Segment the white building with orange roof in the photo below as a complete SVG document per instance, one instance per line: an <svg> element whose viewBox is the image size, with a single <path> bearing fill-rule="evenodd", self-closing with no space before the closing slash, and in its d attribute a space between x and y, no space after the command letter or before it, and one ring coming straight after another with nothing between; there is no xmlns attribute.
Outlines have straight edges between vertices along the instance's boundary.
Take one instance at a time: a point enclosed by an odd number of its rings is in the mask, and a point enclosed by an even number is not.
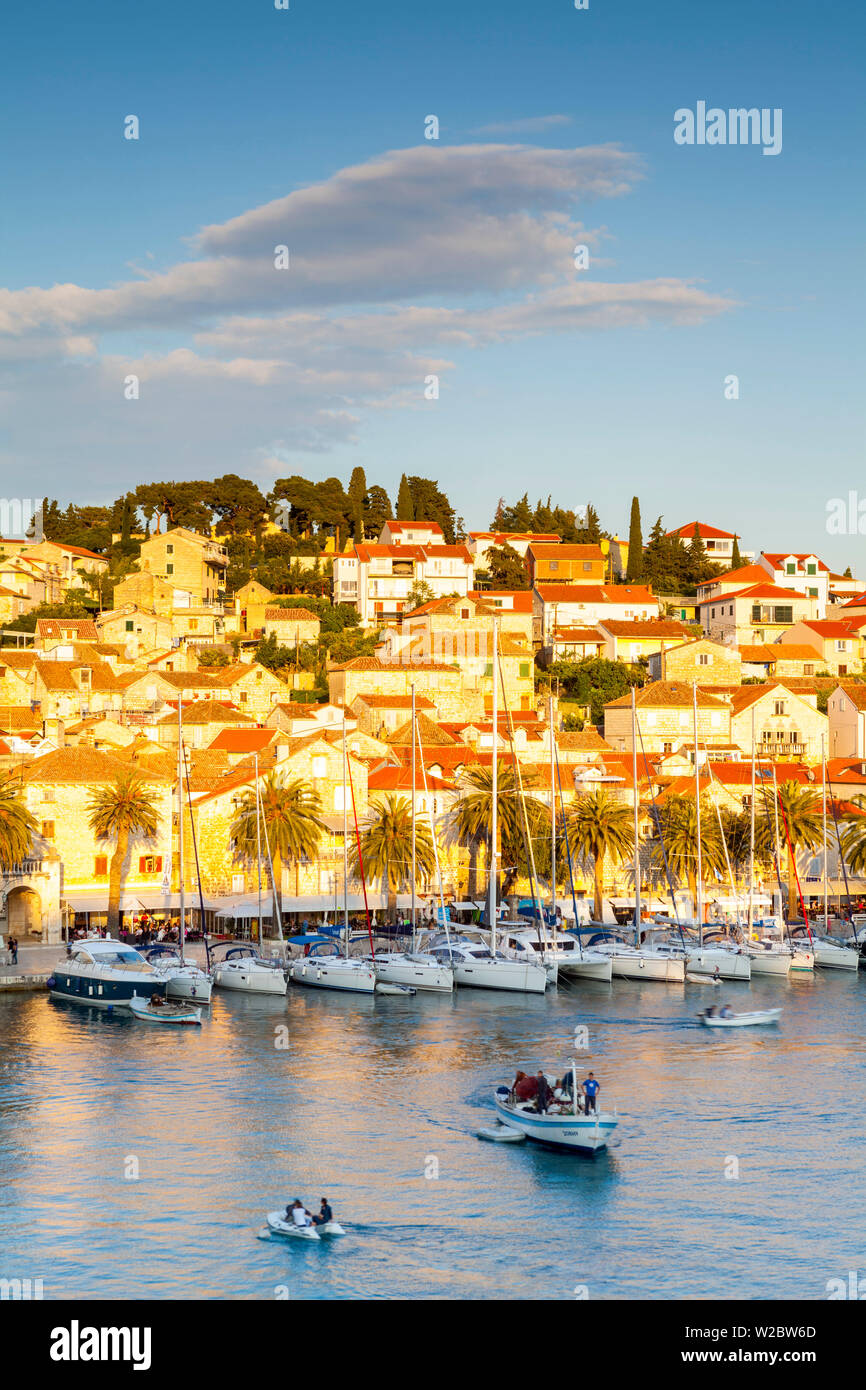
<svg viewBox="0 0 866 1390"><path fill-rule="evenodd" d="M659 681L635 690L635 698L638 734L638 750L647 754L672 752L684 741L695 741L694 728L693 686L685 682ZM731 709L729 701L698 687L697 696L698 743L708 747L729 745L731 741ZM631 751L634 745L632 721L631 696L627 694L607 703L604 708L604 738L614 751Z"/></svg>
<svg viewBox="0 0 866 1390"><path fill-rule="evenodd" d="M398 620L415 606L410 596L424 585L434 599L451 595L466 596L474 586L474 567L472 558L466 546L435 543L415 544L402 541L398 543L378 544L356 543L348 553L333 557L333 598L335 603L347 603L357 608L362 626L378 626Z"/></svg>
<svg viewBox="0 0 866 1390"><path fill-rule="evenodd" d="M533 643L549 657L552 647L553 634L557 629L594 627L598 622L608 619L629 621L659 617L659 601L650 588L643 585L611 585L537 584L533 590Z"/></svg>
<svg viewBox="0 0 866 1390"><path fill-rule="evenodd" d="M781 640L802 641L794 631L796 623L816 617L818 600L796 591L771 584L768 580L726 593L700 599L697 605L704 631L712 639L732 646L757 645Z"/></svg>
<svg viewBox="0 0 866 1390"><path fill-rule="evenodd" d="M708 560L730 567L732 562L734 542L739 540L739 535L700 521L694 521L668 532L667 537L672 538L677 537L687 545L695 538L696 529L700 530L700 536L705 548ZM741 560L748 561L754 560L754 553L740 548Z"/></svg>
<svg viewBox="0 0 866 1390"><path fill-rule="evenodd" d="M819 659L820 667L816 675L826 671L835 676L857 675L863 670L862 643L859 626L856 621L850 622L839 619L821 621L810 618L799 621L789 633L790 641L812 647Z"/></svg>
<svg viewBox="0 0 866 1390"><path fill-rule="evenodd" d="M829 758L866 759L866 685L853 682L841 683L828 697L829 741L827 751Z"/></svg>
<svg viewBox="0 0 866 1390"><path fill-rule="evenodd" d="M379 537L379 545L443 545L446 541L441 526L437 523L420 520L410 522L404 521L390 520L385 522Z"/></svg>
<svg viewBox="0 0 866 1390"><path fill-rule="evenodd" d="M778 682L761 685L744 685L730 696L731 712L730 719L731 739L751 758L752 732L754 728L756 752L759 757L788 762L799 761L814 762L820 760L822 747L828 748L829 721L827 716L819 712L811 700Z"/></svg>
<svg viewBox="0 0 866 1390"><path fill-rule="evenodd" d="M826 615L829 598L830 570L814 553L762 552L758 557L756 564L764 569L774 584L800 592L818 601L817 617L822 618Z"/></svg>
<svg viewBox="0 0 866 1390"><path fill-rule="evenodd" d="M487 566L487 556L490 549L508 547L515 551L521 558L525 557L530 546L535 545L558 545L561 540L559 533L506 532L507 531L469 531L467 538L467 546L471 553L477 569L484 570Z"/></svg>
<svg viewBox="0 0 866 1390"><path fill-rule="evenodd" d="M604 640L603 656L607 659L633 663L661 653L671 646L680 645L692 635L692 630L677 620L665 618L653 618L641 620L620 620L612 618L604 618L598 622L597 627Z"/></svg>

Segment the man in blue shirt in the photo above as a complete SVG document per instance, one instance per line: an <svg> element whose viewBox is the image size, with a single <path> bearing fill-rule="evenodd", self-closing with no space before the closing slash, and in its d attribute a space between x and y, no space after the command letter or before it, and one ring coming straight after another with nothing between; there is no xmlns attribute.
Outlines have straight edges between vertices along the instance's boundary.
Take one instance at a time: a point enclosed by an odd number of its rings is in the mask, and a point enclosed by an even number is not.
<svg viewBox="0 0 866 1390"><path fill-rule="evenodd" d="M582 1083L582 1087L585 1098L585 1108L587 1115L592 1111L597 1113L596 1104L596 1098L600 1088L600 1083L594 1078L594 1074L590 1072L586 1080Z"/></svg>

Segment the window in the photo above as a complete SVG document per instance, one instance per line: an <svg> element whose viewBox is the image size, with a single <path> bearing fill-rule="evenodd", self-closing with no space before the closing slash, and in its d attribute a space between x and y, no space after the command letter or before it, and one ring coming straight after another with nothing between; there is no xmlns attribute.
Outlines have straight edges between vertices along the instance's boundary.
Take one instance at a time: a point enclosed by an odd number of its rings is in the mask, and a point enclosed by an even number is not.
<svg viewBox="0 0 866 1390"><path fill-rule="evenodd" d="M592 563L588 561L583 561L583 571L591 573L592 571Z"/></svg>
<svg viewBox="0 0 866 1390"><path fill-rule="evenodd" d="M168 563L166 566L166 575L173 575L174 569L173 563Z"/></svg>
<svg viewBox="0 0 866 1390"><path fill-rule="evenodd" d="M198 619L190 619L188 625L190 631L196 631L198 628Z"/></svg>
<svg viewBox="0 0 866 1390"><path fill-rule="evenodd" d="M167 543L166 548L166 553L173 555L174 551L173 543Z"/></svg>
<svg viewBox="0 0 866 1390"><path fill-rule="evenodd" d="M107 875L108 871L108 858L104 855L97 855L94 860L94 877L103 877Z"/></svg>
<svg viewBox="0 0 866 1390"><path fill-rule="evenodd" d="M139 861L139 874L154 874L162 872L162 856L151 856L140 856Z"/></svg>
<svg viewBox="0 0 866 1390"><path fill-rule="evenodd" d="M53 788L45 787L42 792L42 801L51 803L55 801L55 794Z"/></svg>
<svg viewBox="0 0 866 1390"><path fill-rule="evenodd" d="M325 756L314 756L312 760L312 776L315 778L324 778L327 773L327 760Z"/></svg>
<svg viewBox="0 0 866 1390"><path fill-rule="evenodd" d="M804 663L803 670L804 676L811 676L815 674L815 665L811 663Z"/></svg>
<svg viewBox="0 0 866 1390"><path fill-rule="evenodd" d="M709 666L712 662L712 658L711 654L703 653L698 655L698 664L702 666Z"/></svg>
<svg viewBox="0 0 866 1390"><path fill-rule="evenodd" d="M809 597L816 598L819 596L819 592L817 588L809 587L807 591Z"/></svg>
<svg viewBox="0 0 866 1390"><path fill-rule="evenodd" d="M240 693L239 697L239 701L242 705L248 702L248 695L245 691Z"/></svg>
<svg viewBox="0 0 866 1390"><path fill-rule="evenodd" d="M349 808L350 799L342 785L339 785L334 788L333 801L334 811L342 811Z"/></svg>
<svg viewBox="0 0 866 1390"><path fill-rule="evenodd" d="M232 885L232 894L241 894L244 890L244 874L233 874L231 879Z"/></svg>
<svg viewBox="0 0 866 1390"><path fill-rule="evenodd" d="M519 666L519 676L524 679L528 678L530 673L529 662L521 662Z"/></svg>
<svg viewBox="0 0 866 1390"><path fill-rule="evenodd" d="M838 639L835 643L835 649L839 652L845 652L848 648L848 641L845 639Z"/></svg>
<svg viewBox="0 0 866 1390"><path fill-rule="evenodd" d="M470 612L468 608L461 608L460 613L461 619L466 620L470 618Z"/></svg>
<svg viewBox="0 0 866 1390"><path fill-rule="evenodd" d="M815 563L811 562L807 564L806 571L808 575L813 576L817 574L817 567Z"/></svg>
<svg viewBox="0 0 866 1390"><path fill-rule="evenodd" d="M134 628L134 620L125 620L125 632L133 632Z"/></svg>
<svg viewBox="0 0 866 1390"><path fill-rule="evenodd" d="M489 662L485 664L484 671L484 677L492 677L493 669L493 662Z"/></svg>
<svg viewBox="0 0 866 1390"><path fill-rule="evenodd" d="M41 821L40 833L43 839L52 840L55 838L55 820Z"/></svg>
<svg viewBox="0 0 866 1390"><path fill-rule="evenodd" d="M559 561L549 561L549 572L558 571L559 567Z"/></svg>
<svg viewBox="0 0 866 1390"><path fill-rule="evenodd" d="M779 716L784 716L786 713L786 701L781 699L774 700L774 715Z"/></svg>
<svg viewBox="0 0 866 1390"><path fill-rule="evenodd" d="M796 562L788 562L786 565L786 575L796 575Z"/></svg>
<svg viewBox="0 0 866 1390"><path fill-rule="evenodd" d="M671 742L665 742L663 746L663 750L665 754L671 754L673 750Z"/></svg>

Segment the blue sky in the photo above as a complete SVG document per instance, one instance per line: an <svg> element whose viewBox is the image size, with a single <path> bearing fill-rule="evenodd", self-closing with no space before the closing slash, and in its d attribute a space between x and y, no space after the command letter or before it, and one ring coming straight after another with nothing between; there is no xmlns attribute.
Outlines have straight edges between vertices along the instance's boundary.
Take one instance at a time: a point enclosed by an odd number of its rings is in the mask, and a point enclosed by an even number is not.
<svg viewBox="0 0 866 1390"><path fill-rule="evenodd" d="M296 1L281 12L268 0L152 0L140 7L91 0L85 7L22 7L6 22L0 84L4 215L0 223L0 452L7 495L21 486L67 500L107 501L141 480L241 472L264 484L283 473L346 477L357 462L393 493L403 470L437 477L470 527L487 526L500 495L595 503L607 528L625 530L632 493L640 495L646 529L660 512L671 527L696 516L740 533L749 549L812 549L864 576L863 537L825 534L827 500L866 488L862 457L862 17L853 9L779 0L721 5L600 0L577 12L570 0ZM758 147L675 146L674 110L702 101L721 107L783 108L783 153L766 158ZM590 269L575 271L569 249L579 240L590 245ZM276 242L290 245L290 271L272 269ZM431 371L440 377L440 399L425 402L422 382ZM140 117L141 140L122 139L125 115ZM140 399L124 400L126 375L140 377ZM724 378L739 376L740 399L724 400ZM427 115L440 119L439 141L423 140Z"/></svg>

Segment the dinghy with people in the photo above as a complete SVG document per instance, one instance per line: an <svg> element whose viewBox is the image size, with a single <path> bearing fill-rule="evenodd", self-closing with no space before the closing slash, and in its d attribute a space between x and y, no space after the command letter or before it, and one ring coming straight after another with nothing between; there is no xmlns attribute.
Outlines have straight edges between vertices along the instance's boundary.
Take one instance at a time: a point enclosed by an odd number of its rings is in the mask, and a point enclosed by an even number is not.
<svg viewBox="0 0 866 1390"><path fill-rule="evenodd" d="M134 994L129 1001L128 1007L135 1017L144 1022L168 1025L201 1025L201 1007L178 1001L168 1001L160 994L154 994L149 997L142 997Z"/></svg>
<svg viewBox="0 0 866 1390"><path fill-rule="evenodd" d="M718 1010L711 1006L697 1015L699 1022L705 1026L716 1028L726 1028L773 1024L777 1023L782 1013L782 1009L778 1008L740 1013L734 1013L727 1005Z"/></svg>

